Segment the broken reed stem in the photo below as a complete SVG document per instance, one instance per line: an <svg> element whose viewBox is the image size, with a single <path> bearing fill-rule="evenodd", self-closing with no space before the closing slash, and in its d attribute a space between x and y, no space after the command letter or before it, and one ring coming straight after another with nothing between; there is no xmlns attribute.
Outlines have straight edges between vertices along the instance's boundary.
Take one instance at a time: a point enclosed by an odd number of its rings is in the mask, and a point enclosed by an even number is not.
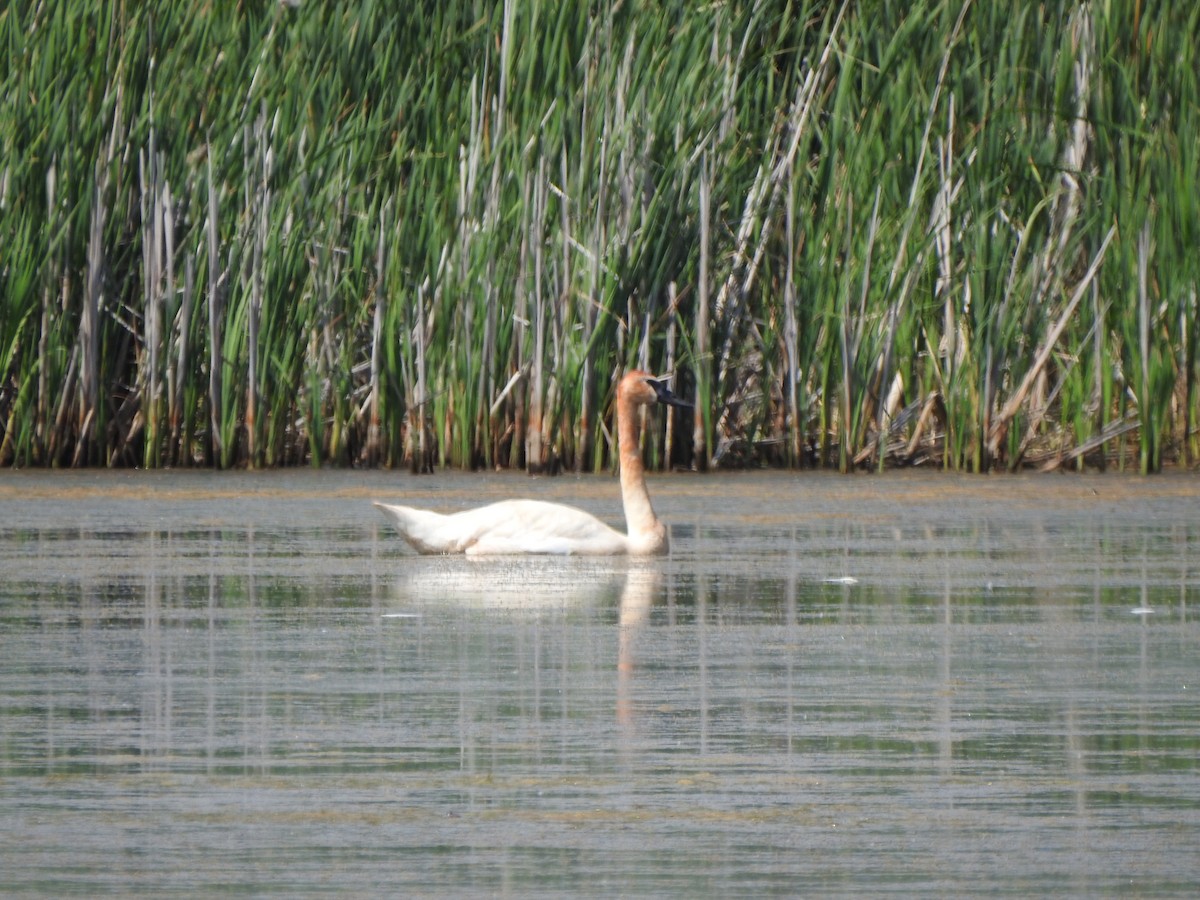
<svg viewBox="0 0 1200 900"><path fill-rule="evenodd" d="M710 206L710 173L708 152L704 151L701 156L699 176L699 257L698 298L694 328L694 374L697 394L693 416L692 456L694 468L704 472L708 466L708 448L706 414L711 395L710 385L711 361L709 355L709 304Z"/></svg>
<svg viewBox="0 0 1200 900"><path fill-rule="evenodd" d="M989 450L993 457L998 455L1000 442L1003 438L1011 421L1020 409L1035 381L1041 373L1071 317L1099 268L1109 244L1116 232L1115 224L1108 231L1087 272L1076 288L1070 300L1045 338L1032 365L1026 373L1020 385L993 422L993 429L989 439Z"/></svg>

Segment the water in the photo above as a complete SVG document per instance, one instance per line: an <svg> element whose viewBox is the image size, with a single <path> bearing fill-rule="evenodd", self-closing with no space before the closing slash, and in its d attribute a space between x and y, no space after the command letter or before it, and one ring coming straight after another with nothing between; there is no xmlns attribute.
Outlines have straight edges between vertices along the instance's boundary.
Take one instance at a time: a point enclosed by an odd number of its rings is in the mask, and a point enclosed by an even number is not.
<svg viewBox="0 0 1200 900"><path fill-rule="evenodd" d="M518 494L572 502L619 522L615 481L603 478L288 472L284 473L5 473L0 476L0 887L7 896L115 893L170 894L617 895L1193 895L1200 881L1200 636L1195 614L1200 562L1200 478L969 478L916 474L848 478L807 474L676 475L652 481L657 510L672 526L672 557L650 562L541 559L488 561L412 556L368 501L390 498L446 510Z"/></svg>

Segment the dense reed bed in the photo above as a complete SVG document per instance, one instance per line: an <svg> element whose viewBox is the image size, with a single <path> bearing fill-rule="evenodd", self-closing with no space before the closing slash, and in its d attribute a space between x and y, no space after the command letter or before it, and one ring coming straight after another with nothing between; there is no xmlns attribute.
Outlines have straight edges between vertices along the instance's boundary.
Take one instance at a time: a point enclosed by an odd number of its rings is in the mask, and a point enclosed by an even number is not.
<svg viewBox="0 0 1200 900"><path fill-rule="evenodd" d="M27 2L0 9L0 463L7 465L216 466L315 464L603 469L614 461L611 409L615 379L631 365L675 373L677 392L696 398L696 415L661 419L646 447L651 466L768 464L867 467L932 462L950 469L1113 464L1151 470L1198 455L1197 291L1200 280L1199 6L1132 1L1027 3L947 2L504 2Z"/></svg>

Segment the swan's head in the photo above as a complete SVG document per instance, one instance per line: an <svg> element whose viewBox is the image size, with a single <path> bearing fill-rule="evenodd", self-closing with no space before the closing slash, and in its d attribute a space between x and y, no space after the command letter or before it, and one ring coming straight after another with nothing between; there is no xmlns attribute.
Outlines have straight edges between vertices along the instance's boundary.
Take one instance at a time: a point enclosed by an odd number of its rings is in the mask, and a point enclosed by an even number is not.
<svg viewBox="0 0 1200 900"><path fill-rule="evenodd" d="M656 377L644 371L632 370L624 377L618 386L618 397L627 397L636 404L649 405L657 403L691 409L692 404L680 399L672 393L667 385L668 377Z"/></svg>

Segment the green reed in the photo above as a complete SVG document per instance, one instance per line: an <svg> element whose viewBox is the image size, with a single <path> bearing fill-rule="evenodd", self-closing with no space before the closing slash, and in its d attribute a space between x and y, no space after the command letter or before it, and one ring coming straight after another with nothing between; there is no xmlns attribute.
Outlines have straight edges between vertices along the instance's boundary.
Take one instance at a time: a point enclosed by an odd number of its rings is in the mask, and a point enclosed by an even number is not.
<svg viewBox="0 0 1200 900"><path fill-rule="evenodd" d="M613 464L612 388L629 366L674 371L676 391L697 400L695 416L658 417L645 447L653 465L835 465L844 469L933 462L951 469L1190 463L1200 452L1197 340L1200 13L1181 4L920 2L909 4L768 3L552 5L528 0L488 3L106 4L12 4L0 13L0 462L10 465L369 465L602 469Z"/></svg>

